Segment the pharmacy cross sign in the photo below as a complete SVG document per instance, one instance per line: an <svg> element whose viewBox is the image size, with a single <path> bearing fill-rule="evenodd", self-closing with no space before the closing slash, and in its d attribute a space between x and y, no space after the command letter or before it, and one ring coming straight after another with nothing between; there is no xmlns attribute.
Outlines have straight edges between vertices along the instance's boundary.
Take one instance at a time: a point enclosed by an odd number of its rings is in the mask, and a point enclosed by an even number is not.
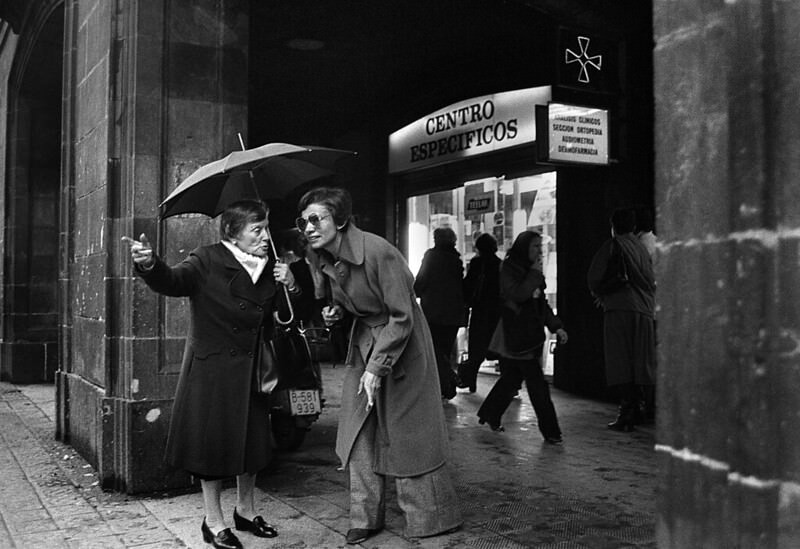
<svg viewBox="0 0 800 549"><path fill-rule="evenodd" d="M580 50L579 54L574 52L568 48L565 51L565 64L579 63L581 67L580 72L578 77L578 81L584 83L589 83L590 81L587 67L590 66L601 71L602 61L602 55L589 56L588 51L590 38L582 36L577 36Z"/></svg>

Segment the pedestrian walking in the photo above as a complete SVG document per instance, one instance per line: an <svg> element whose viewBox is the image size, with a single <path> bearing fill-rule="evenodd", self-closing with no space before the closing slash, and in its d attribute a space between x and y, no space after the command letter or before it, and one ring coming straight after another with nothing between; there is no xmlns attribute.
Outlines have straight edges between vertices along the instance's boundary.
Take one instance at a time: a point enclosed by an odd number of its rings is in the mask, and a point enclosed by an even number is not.
<svg viewBox="0 0 800 549"><path fill-rule="evenodd" d="M323 309L323 319L329 324L340 322L348 315L352 321L335 451L350 474L350 528L346 536L347 544L358 544L381 531L385 524L387 480L394 477L399 505L405 517L405 534L409 537L427 537L447 532L461 526L462 520L447 466L448 436L443 413L433 345L427 323L413 293L413 277L401 253L383 239L356 227L351 218L352 205L349 193L341 188L320 188L309 191L300 199L297 226L304 231L312 251L309 256L331 283L332 304Z"/></svg>
<svg viewBox="0 0 800 549"><path fill-rule="evenodd" d="M498 322L500 313L499 289L500 261L496 254L497 250L496 240L489 233L483 233L475 240L476 256L471 259L463 283L463 290L466 304L470 309L468 327L468 359L459 365L458 370L459 388L468 388L471 393L477 392L477 375L482 363L487 356L488 346Z"/></svg>
<svg viewBox="0 0 800 549"><path fill-rule="evenodd" d="M243 547L241 542L226 524L220 504L222 481L228 477L236 476L237 498L233 514L235 528L267 539L279 535L254 508L254 490L256 475L271 459L269 407L264 397L255 394L252 388L258 333L270 334L277 297L276 282L286 285L290 292L297 292L289 266L268 259L268 210L261 201L243 200L227 206L220 219L220 243L197 248L181 263L170 267L156 255L144 233L137 240L122 237L129 244L135 272L154 291L172 297L188 296L190 301L190 319L186 345L172 412L166 450L166 460L170 465L187 471L200 480L205 514L201 527L203 540L217 548L235 549Z"/></svg>
<svg viewBox="0 0 800 549"><path fill-rule="evenodd" d="M465 309L462 284L463 266L460 254L455 247L457 239L455 232L447 227L435 229L433 233L434 247L426 251L423 257L420 268L414 283L414 291L420 298L420 303L431 332L435 351L442 399L452 399L456 394L457 377L451 361L451 357L459 327L464 325Z"/></svg>
<svg viewBox="0 0 800 549"><path fill-rule="evenodd" d="M632 431L639 418L643 392L654 384L655 358L655 329L654 322L656 285L651 260L645 245L635 236L635 215L632 209L618 209L611 216L612 237L601 245L593 258L587 276L588 286L597 303L604 311L604 350L606 382L618 392L620 402L617 418L608 424L608 428L617 431Z"/></svg>
<svg viewBox="0 0 800 549"><path fill-rule="evenodd" d="M567 342L568 336L560 320L555 316L544 295L545 279L542 270L542 236L535 231L524 231L516 238L501 265L500 282L501 316L489 345L489 351L499 356L500 376L478 411L479 423L487 423L494 431L504 431L500 419L524 380L530 400L537 417L538 427L546 442L554 444L562 443L562 433L559 426L556 411L551 399L548 381L544 377L541 359L546 336L544 327L557 334L559 342L563 344Z"/></svg>

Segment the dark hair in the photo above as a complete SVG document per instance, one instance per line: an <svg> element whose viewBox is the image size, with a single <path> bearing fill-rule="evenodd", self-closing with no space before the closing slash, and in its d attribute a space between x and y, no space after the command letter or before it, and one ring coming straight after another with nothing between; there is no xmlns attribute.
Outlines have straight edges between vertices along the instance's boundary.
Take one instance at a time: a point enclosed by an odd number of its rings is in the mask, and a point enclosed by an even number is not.
<svg viewBox="0 0 800 549"><path fill-rule="evenodd" d="M313 204L319 204L324 206L330 213L337 227L342 228L349 222L352 216L352 199L349 192L345 189L338 187L319 187L306 192L300 199L298 205L298 211L301 212L309 206Z"/></svg>
<svg viewBox="0 0 800 549"><path fill-rule="evenodd" d="M497 245L496 241L494 237L487 233L483 233L476 239L475 243L475 247L481 255L489 255L494 254L497 250Z"/></svg>
<svg viewBox="0 0 800 549"><path fill-rule="evenodd" d="M652 211L650 208L642 205L638 205L633 208L635 216L636 231L647 232L654 230L654 221Z"/></svg>
<svg viewBox="0 0 800 549"><path fill-rule="evenodd" d="M441 227L435 229L433 232L434 245L438 247L454 247L457 240L457 237L454 231L448 227Z"/></svg>
<svg viewBox="0 0 800 549"><path fill-rule="evenodd" d="M631 233L636 229L636 217L633 209L629 208L621 208L614 211L611 216L610 221L612 227L615 233L619 235Z"/></svg>
<svg viewBox="0 0 800 549"><path fill-rule="evenodd" d="M269 209L265 203L259 200L253 199L243 199L235 202L227 206L221 215L220 224L220 234L222 239L230 239L235 237L250 223L257 223L266 219L269 213Z"/></svg>
<svg viewBox="0 0 800 549"><path fill-rule="evenodd" d="M529 252L531 242L536 239L542 240L541 234L535 231L527 230L519 234L514 241L511 247L506 253L505 259L513 262L528 268L532 265Z"/></svg>

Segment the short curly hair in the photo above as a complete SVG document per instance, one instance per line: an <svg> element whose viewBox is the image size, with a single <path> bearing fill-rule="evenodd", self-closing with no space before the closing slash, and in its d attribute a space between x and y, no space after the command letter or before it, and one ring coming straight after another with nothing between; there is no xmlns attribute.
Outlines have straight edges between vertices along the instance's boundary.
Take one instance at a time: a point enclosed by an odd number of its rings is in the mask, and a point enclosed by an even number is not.
<svg viewBox="0 0 800 549"><path fill-rule="evenodd" d="M269 207L262 201L254 199L243 199L235 202L227 206L221 215L220 222L220 235L223 240L229 240L234 238L250 223L257 223L266 219L269 213Z"/></svg>

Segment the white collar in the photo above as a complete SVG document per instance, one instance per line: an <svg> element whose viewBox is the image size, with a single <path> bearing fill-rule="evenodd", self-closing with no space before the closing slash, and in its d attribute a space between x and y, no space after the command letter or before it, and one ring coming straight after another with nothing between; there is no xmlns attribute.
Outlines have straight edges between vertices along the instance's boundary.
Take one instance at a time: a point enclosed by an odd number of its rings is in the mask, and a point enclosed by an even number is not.
<svg viewBox="0 0 800 549"><path fill-rule="evenodd" d="M255 285L267 264L267 258L253 255L243 251L229 241L223 239L221 240L222 244L232 252L235 258L247 272Z"/></svg>

